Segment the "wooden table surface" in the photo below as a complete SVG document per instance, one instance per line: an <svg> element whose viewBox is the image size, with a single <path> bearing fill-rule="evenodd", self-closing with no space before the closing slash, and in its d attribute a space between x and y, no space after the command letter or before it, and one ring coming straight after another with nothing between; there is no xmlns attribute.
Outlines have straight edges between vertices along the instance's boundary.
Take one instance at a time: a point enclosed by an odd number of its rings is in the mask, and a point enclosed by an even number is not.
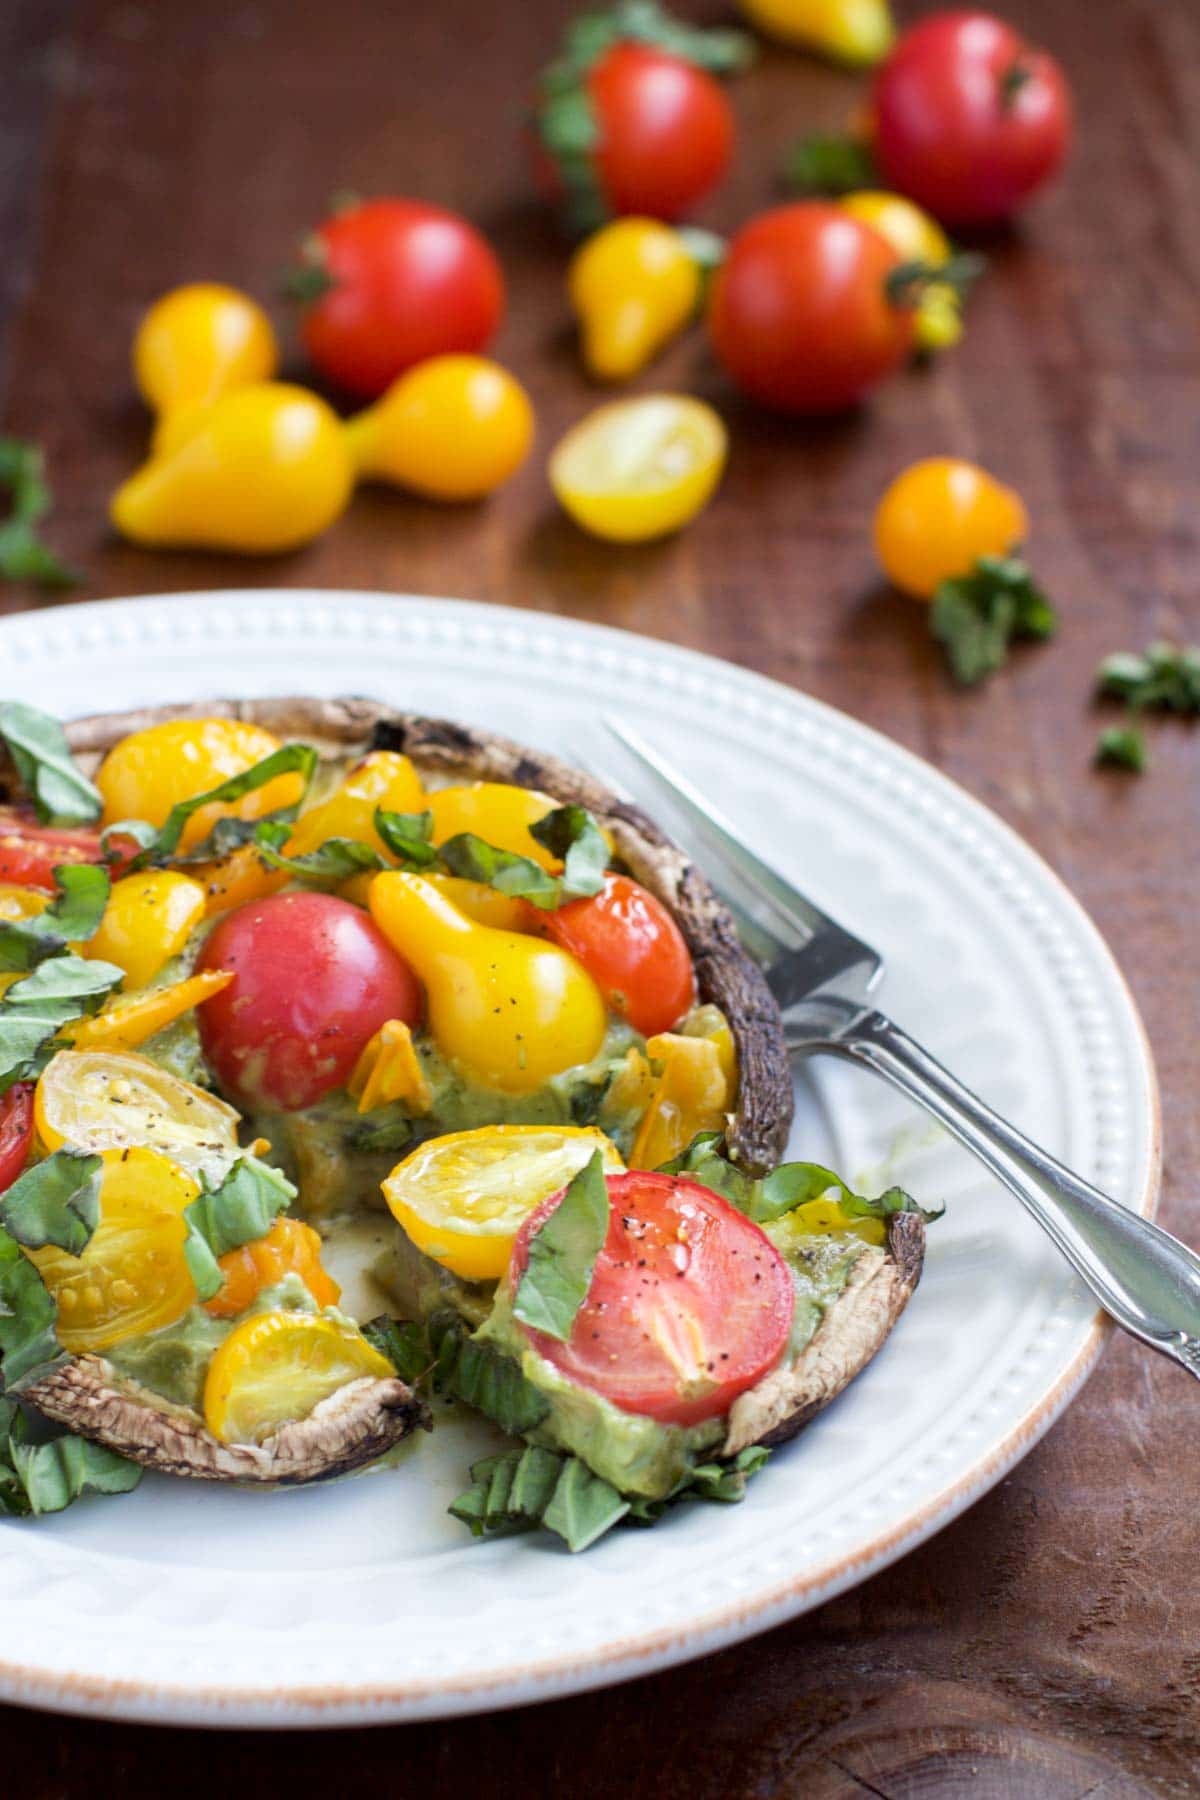
<svg viewBox="0 0 1200 1800"><path fill-rule="evenodd" d="M229 585L345 586L476 597L594 620L709 650L799 686L901 740L994 807L1035 845L1090 909L1127 971L1157 1054L1166 1117L1165 1223L1200 1240L1195 921L1200 739L1174 722L1153 733L1154 771L1140 780L1091 771L1090 673L1103 653L1163 635L1200 635L1196 582L1200 497L1200 243L1194 185L1200 153L1200 10L1192 0L1003 0L1066 64L1079 102L1081 138L1068 176L992 254L963 345L932 370L907 373L859 416L808 426L758 415L730 396L695 335L671 351L642 384L687 387L717 401L733 429L729 476L711 509L675 541L616 550L586 542L553 508L540 456L492 503L453 511L376 491L311 550L261 562L139 552L108 536L105 499L144 449L147 423L130 389L126 355L137 315L152 297L188 278L224 279L269 298L296 242L336 190L413 193L464 210L490 234L505 264L512 304L495 351L532 389L543 449L595 399L577 366L562 297L563 247L531 196L515 132L530 79L570 9L554 0L441 0L427 7L390 0L8 0L0 15L6 98L0 125L0 382L3 428L44 445L57 495L52 541L88 573L80 598ZM1200 1792L1199 1390L1175 1368L1122 1340L1047 1439L986 1500L897 1566L806 1618L700 1664L614 1690L507 1715L344 1736L206 1738L0 1711L2 1790L23 1800L208 1792L228 1780L257 1793L713 1796L1127 1795ZM947 685L918 609L893 598L874 573L866 526L885 480L913 457L965 453L1019 485L1033 510L1032 556L1064 613L1059 642L1023 653L986 690L964 695ZM769 52L732 92L742 131L738 166L703 221L727 229L774 199L780 154L795 131L841 124L861 83L785 52ZM45 604L10 587L0 611Z"/></svg>

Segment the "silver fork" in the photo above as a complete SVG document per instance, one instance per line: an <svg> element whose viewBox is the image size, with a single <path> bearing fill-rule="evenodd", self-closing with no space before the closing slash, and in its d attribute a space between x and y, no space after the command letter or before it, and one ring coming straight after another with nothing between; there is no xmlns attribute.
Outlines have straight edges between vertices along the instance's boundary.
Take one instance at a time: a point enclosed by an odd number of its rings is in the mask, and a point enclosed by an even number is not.
<svg viewBox="0 0 1200 1800"><path fill-rule="evenodd" d="M1200 1377L1200 1257L1161 1228L1129 1211L1061 1164L994 1111L871 1002L885 967L879 953L829 917L742 843L731 826L680 772L672 768L636 731L610 717L604 722L630 755L667 790L682 826L674 835L705 871L730 908L749 951L762 963L783 1015L788 1045L798 1056L829 1052L876 1072L934 1116L1020 1200L1060 1249L1109 1315L1123 1328Z"/></svg>

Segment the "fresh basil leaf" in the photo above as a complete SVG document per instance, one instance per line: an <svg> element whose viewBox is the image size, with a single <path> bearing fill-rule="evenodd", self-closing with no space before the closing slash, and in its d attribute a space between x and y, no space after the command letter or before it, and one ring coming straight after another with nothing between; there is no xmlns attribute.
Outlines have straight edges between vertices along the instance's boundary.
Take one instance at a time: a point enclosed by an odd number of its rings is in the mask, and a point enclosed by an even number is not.
<svg viewBox="0 0 1200 1800"><path fill-rule="evenodd" d="M447 840L439 849L441 863L451 875L489 886L510 897L524 899L544 910L553 910L559 902L560 884L551 874L530 859L513 852L491 845L474 833L461 833Z"/></svg>
<svg viewBox="0 0 1200 1800"><path fill-rule="evenodd" d="M21 1245L32 1250L52 1245L76 1257L82 1254L97 1227L100 1214L100 1182L103 1164L100 1156L64 1147L25 1171L0 1197L0 1226Z"/></svg>
<svg viewBox="0 0 1200 1800"><path fill-rule="evenodd" d="M129 1491L138 1485L144 1471L139 1465L105 1447L70 1433L42 1443L23 1444L10 1439L10 1455L34 1516L61 1511L75 1499L86 1494L117 1494Z"/></svg>
<svg viewBox="0 0 1200 1800"><path fill-rule="evenodd" d="M1114 727L1105 728L1098 738L1094 759L1097 766L1117 767L1135 773L1143 773L1149 765L1149 758L1143 733L1136 726Z"/></svg>
<svg viewBox="0 0 1200 1800"><path fill-rule="evenodd" d="M378 852L360 840L345 838L329 838L313 850L294 857L285 856L259 836L256 847L261 860L270 867L285 871L297 882L316 887L336 886L361 873L378 871L388 866Z"/></svg>
<svg viewBox="0 0 1200 1800"><path fill-rule="evenodd" d="M433 815L429 811L407 814L393 812L381 807L376 809L374 816L375 829L389 851L403 865L413 868L428 868L437 864L439 851L432 845Z"/></svg>
<svg viewBox="0 0 1200 1800"><path fill-rule="evenodd" d="M605 1241L609 1224L609 1195L600 1152L596 1152L566 1187L561 1200L529 1240L527 1265L517 1287L513 1303L513 1314L525 1325L564 1342L569 1339L577 1312L589 1292L596 1259Z"/></svg>
<svg viewBox="0 0 1200 1800"><path fill-rule="evenodd" d="M579 1552L586 1549L622 1519L630 1511L630 1503L613 1485L594 1473L578 1457L570 1457L566 1462L542 1518L542 1523L563 1538L571 1552Z"/></svg>
<svg viewBox="0 0 1200 1800"><path fill-rule="evenodd" d="M361 1326L362 1335L392 1364L398 1376L410 1386L415 1386L431 1369L433 1357L426 1330L419 1323L396 1319L386 1315L380 1315Z"/></svg>
<svg viewBox="0 0 1200 1800"><path fill-rule="evenodd" d="M548 1400L524 1375L516 1362L491 1346L468 1340L462 1346L453 1372L452 1387L456 1397L484 1414L510 1435L519 1435L534 1428L551 1412Z"/></svg>
<svg viewBox="0 0 1200 1800"><path fill-rule="evenodd" d="M862 139L846 135L813 133L797 141L789 153L784 173L788 185L804 193L835 196L878 186L878 176L869 145Z"/></svg>
<svg viewBox="0 0 1200 1800"><path fill-rule="evenodd" d="M943 646L954 678L962 685L975 685L1006 662L1010 641L1015 637L1049 638L1057 630L1058 616L1043 592L1036 586L1027 566L1016 558L980 557L969 574L943 581L935 592L930 611L930 630Z"/></svg>
<svg viewBox="0 0 1200 1800"><path fill-rule="evenodd" d="M109 871L98 865L66 863L54 869L58 892L56 900L39 915L23 919L0 921L0 972L30 971L41 962L68 949L70 943L91 940L101 922L111 888Z"/></svg>
<svg viewBox="0 0 1200 1800"><path fill-rule="evenodd" d="M248 769L203 793L177 803L171 810L153 842L140 853L136 867L150 860L159 861L172 857L177 849L185 828L194 814L210 804L232 804L281 776L299 772L306 792L318 762L318 752L311 746L293 742L283 746Z"/></svg>
<svg viewBox="0 0 1200 1800"><path fill-rule="evenodd" d="M118 822L104 829L100 838L102 852L109 861L118 860L121 854L114 849L115 841L121 839L131 840L141 850L149 850L158 839L158 829L147 821L132 819Z"/></svg>
<svg viewBox="0 0 1200 1800"><path fill-rule="evenodd" d="M1143 653L1116 653L1104 659L1097 670L1096 689L1099 696L1124 699L1134 709L1170 711L1186 716L1200 714L1200 645L1179 648L1162 640L1150 644Z"/></svg>
<svg viewBox="0 0 1200 1800"><path fill-rule="evenodd" d="M187 1234L183 1252L200 1300L209 1301L221 1288L224 1279L217 1259L231 1251L267 1235L276 1217L287 1209L298 1190L280 1172L251 1155L242 1156L217 1189L205 1191L183 1211Z"/></svg>
<svg viewBox="0 0 1200 1800"><path fill-rule="evenodd" d="M97 788L76 768L61 724L53 717L20 701L0 702L0 733L23 785L32 800L42 822L64 826L91 824L100 817L104 804Z"/></svg>
<svg viewBox="0 0 1200 1800"><path fill-rule="evenodd" d="M572 899L592 896L602 890L609 857L608 844L591 813L580 805L566 805L552 811L530 826L530 833L538 843L564 862L564 869L559 881L560 891L559 904Z"/></svg>
<svg viewBox="0 0 1200 1800"><path fill-rule="evenodd" d="M63 1026L95 1011L105 996L124 980L124 971L113 964L66 954L50 957L0 996L0 1092L32 1070L38 1055Z"/></svg>
<svg viewBox="0 0 1200 1800"><path fill-rule="evenodd" d="M641 1496L631 1498L630 1523L653 1524L682 1499L695 1499L722 1504L738 1504L744 1499L748 1480L764 1466L771 1454L770 1448L752 1444L728 1462L714 1462L696 1466L685 1474L665 1499L652 1500Z"/></svg>
<svg viewBox="0 0 1200 1800"><path fill-rule="evenodd" d="M62 1358L56 1332L57 1308L39 1273L13 1237L0 1226L0 1386L11 1393Z"/></svg>
<svg viewBox="0 0 1200 1800"><path fill-rule="evenodd" d="M721 1134L711 1132L698 1134L680 1156L660 1166L658 1173L684 1174L725 1197L756 1223L770 1223L797 1207L837 1189L842 1210L851 1218L869 1217L883 1220L897 1211L918 1211L926 1223L934 1222L944 1214L944 1205L925 1209L899 1187L892 1187L875 1199L857 1195L839 1175L821 1165L799 1161L781 1164L763 1178L749 1178L720 1153Z"/></svg>

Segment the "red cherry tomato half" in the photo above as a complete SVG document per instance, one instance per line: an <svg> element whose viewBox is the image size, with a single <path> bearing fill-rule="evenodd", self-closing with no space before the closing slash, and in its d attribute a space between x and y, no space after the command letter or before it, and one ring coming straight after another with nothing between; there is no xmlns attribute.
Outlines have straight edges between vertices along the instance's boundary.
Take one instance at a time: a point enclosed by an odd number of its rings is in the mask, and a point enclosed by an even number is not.
<svg viewBox="0 0 1200 1800"><path fill-rule="evenodd" d="M321 262L333 285L307 309L301 331L311 361L327 380L360 397L375 398L414 363L438 354L482 351L494 334L504 310L505 292L501 269L487 242L467 221L452 212L408 199L384 199L357 205L328 219L316 232Z"/></svg>
<svg viewBox="0 0 1200 1800"><path fill-rule="evenodd" d="M587 90L599 129L599 144L594 154L596 175L607 207L615 214L643 214L671 221L680 216L720 181L729 163L734 143L734 119L728 100L715 77L676 56L648 46L622 42L598 60L587 77Z"/></svg>
<svg viewBox="0 0 1200 1800"><path fill-rule="evenodd" d="M395 1018L415 1026L422 1016L421 990L414 974L363 910L335 896L291 891L245 905L224 916L206 941L197 968L233 971L235 981L197 1009L202 1050L223 1089L242 1106L303 1110L346 1082L362 1049L384 1023Z"/></svg>
<svg viewBox="0 0 1200 1800"><path fill-rule="evenodd" d="M874 153L885 185L901 191L949 225L983 224L1007 218L1060 167L1069 145L1072 122L1071 98L1060 67L1049 55L1033 49L1008 25L988 13L963 11L934 15L906 32L876 76L873 95Z"/></svg>
<svg viewBox="0 0 1200 1800"><path fill-rule="evenodd" d="M877 231L836 206L820 202L800 202L760 214L735 236L713 286L708 325L715 352L735 382L762 404L790 414L829 413L851 405L905 362L913 341L913 314L889 299L888 282L900 259Z"/></svg>
<svg viewBox="0 0 1200 1800"><path fill-rule="evenodd" d="M786 1263L764 1233L721 1196L685 1178L633 1171L607 1178L611 1210L608 1236L597 1260L590 1289L566 1343L522 1326L537 1352L567 1377L626 1411L686 1427L726 1413L737 1396L755 1384L779 1359L787 1343L794 1309L794 1288ZM560 1193L532 1212L515 1240L508 1276L514 1291L527 1265L530 1238L560 1203Z"/></svg>
<svg viewBox="0 0 1200 1800"><path fill-rule="evenodd" d="M53 871L56 866L69 863L101 863L105 861L99 834L88 830L69 830L41 826L19 809L0 808L0 882L37 888L53 893L56 887Z"/></svg>
<svg viewBox="0 0 1200 1800"><path fill-rule="evenodd" d="M544 929L551 938L577 958L599 986L610 1009L625 1017L638 1032L647 1037L670 1029L689 1009L695 1000L694 972L686 941L671 914L650 892L628 877L609 874L599 895L576 901L543 916Z"/></svg>
<svg viewBox="0 0 1200 1800"><path fill-rule="evenodd" d="M34 1088L32 1084L21 1083L13 1085L0 1099L0 1193L6 1191L23 1171L29 1155L33 1134L34 1108L33 1104Z"/></svg>

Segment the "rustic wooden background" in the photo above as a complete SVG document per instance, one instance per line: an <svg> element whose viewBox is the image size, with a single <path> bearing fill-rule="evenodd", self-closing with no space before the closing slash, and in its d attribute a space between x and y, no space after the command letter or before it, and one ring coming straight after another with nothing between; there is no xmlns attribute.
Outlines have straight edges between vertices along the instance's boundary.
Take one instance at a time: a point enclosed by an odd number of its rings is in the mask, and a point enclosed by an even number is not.
<svg viewBox="0 0 1200 1800"><path fill-rule="evenodd" d="M1165 1104L1167 1224L1200 1240L1195 913L1200 740L1175 723L1153 733L1154 772L1141 780L1091 771L1090 673L1101 654L1164 634L1200 634L1196 573L1200 511L1200 9L1194 0L1002 0L1003 9L1062 58L1079 99L1080 141L1067 179L1033 208L1019 234L996 239L965 344L936 368L902 377L863 415L810 427L759 416L729 395L693 335L646 378L715 398L733 428L730 474L712 509L674 542L623 551L586 543L552 506L540 453L509 489L482 507L448 510L381 492L364 496L321 545L267 562L139 553L107 535L105 499L142 452L147 427L127 378L128 344L141 307L183 279L225 279L269 298L297 240L337 189L415 194L463 209L491 235L507 268L511 305L496 351L531 387L544 451L593 398L574 357L562 293L563 247L531 198L515 131L529 83L570 9L559 1L205 0L5 0L0 9L0 386L4 428L45 446L58 498L52 540L88 573L80 598L228 585L313 584L471 596L602 621L713 651L816 693L928 756L1023 831L1090 908L1127 970L1158 1055ZM810 1617L696 1666L604 1693L509 1715L348 1736L205 1738L0 1711L2 1790L26 1800L206 1792L229 1781L256 1793L650 1796L1121 1796L1200 1793L1200 1583L1196 1572L1200 1394L1177 1369L1119 1341L1067 1416L999 1489L906 1561ZM1033 510L1033 557L1065 614L1059 642L1023 654L983 692L964 696L946 684L917 609L888 594L873 570L866 523L886 478L915 456L948 450L977 458L1021 487ZM738 166L704 222L729 228L776 197L780 153L796 131L840 124L861 91L857 79L772 51L733 91L742 131ZM36 594L8 589L0 611L39 605Z"/></svg>

